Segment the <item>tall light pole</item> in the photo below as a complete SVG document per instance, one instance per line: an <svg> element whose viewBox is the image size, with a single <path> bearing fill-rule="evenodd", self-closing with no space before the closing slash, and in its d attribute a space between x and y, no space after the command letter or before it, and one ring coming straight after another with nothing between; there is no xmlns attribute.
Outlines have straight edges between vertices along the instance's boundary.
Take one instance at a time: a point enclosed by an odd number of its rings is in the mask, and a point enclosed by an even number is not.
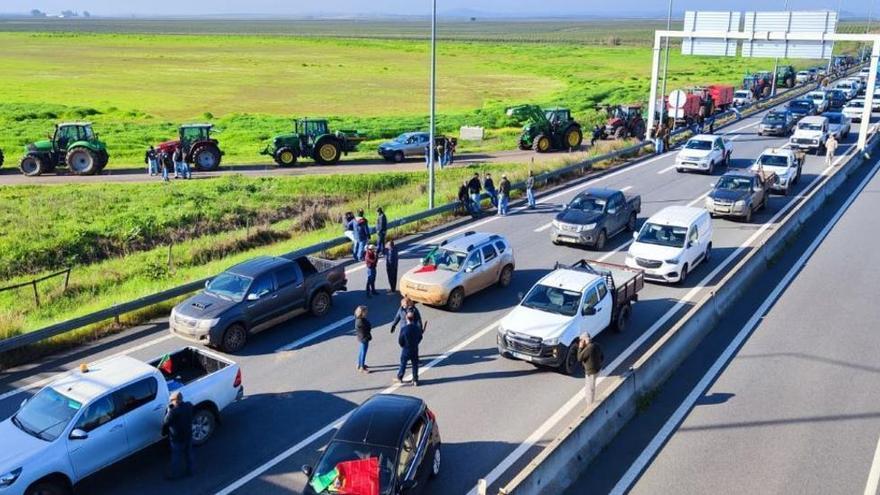
<svg viewBox="0 0 880 495"><path fill-rule="evenodd" d="M832 48L832 52L829 57L826 69L826 77L830 76L831 69L833 58L833 46ZM842 0L838 0L838 4L836 13L837 21L838 28L840 24L840 12L841 8Z"/></svg>
<svg viewBox="0 0 880 495"><path fill-rule="evenodd" d="M775 59L774 68L772 75L771 97L776 95L778 72L778 63L779 59L777 56ZM785 11L789 11L789 0L785 0ZM789 21L789 27L790 25L790 19ZM788 31L788 28L785 30Z"/></svg>
<svg viewBox="0 0 880 495"><path fill-rule="evenodd" d="M667 88L667 79L669 59L669 37L665 37L665 58L661 96L660 101L664 103L661 105L659 125L665 122L665 118L667 107L665 100ZM673 0L669 0L668 4L667 23L667 31L671 31L671 22L672 6Z"/></svg>
<svg viewBox="0 0 880 495"><path fill-rule="evenodd" d="M428 161L428 208L433 210L435 197L435 162L434 158L435 152L435 105L436 83L436 34L437 0L432 0L431 41L431 57L430 80L430 122L428 150L427 151L429 156Z"/></svg>

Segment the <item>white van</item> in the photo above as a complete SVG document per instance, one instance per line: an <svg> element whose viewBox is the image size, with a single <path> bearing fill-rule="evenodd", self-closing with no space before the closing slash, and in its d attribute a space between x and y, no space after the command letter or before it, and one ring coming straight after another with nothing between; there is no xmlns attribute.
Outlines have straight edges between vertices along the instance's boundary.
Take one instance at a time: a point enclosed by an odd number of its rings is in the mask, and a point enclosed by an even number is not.
<svg viewBox="0 0 880 495"><path fill-rule="evenodd" d="M709 258L711 253L713 228L709 212L703 208L683 206L669 206L649 218L642 226L639 232L634 233L634 241L630 247L626 259L627 266L644 270L646 280L675 283L685 281L689 273L701 263Z"/></svg>

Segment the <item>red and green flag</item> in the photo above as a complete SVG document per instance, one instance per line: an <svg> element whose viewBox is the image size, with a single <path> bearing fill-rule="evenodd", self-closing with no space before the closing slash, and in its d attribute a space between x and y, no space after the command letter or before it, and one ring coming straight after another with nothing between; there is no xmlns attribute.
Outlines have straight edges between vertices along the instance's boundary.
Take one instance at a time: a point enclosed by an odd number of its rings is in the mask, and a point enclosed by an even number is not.
<svg viewBox="0 0 880 495"><path fill-rule="evenodd" d="M318 493L326 492L341 495L379 495L379 459L374 457L369 459L348 461L338 463L334 469L327 473L313 477L309 485Z"/></svg>

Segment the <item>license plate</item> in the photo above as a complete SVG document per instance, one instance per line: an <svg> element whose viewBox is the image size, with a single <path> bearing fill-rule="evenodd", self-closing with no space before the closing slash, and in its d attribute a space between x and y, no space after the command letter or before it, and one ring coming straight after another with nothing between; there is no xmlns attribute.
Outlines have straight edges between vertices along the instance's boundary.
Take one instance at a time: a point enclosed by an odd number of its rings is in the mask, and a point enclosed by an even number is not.
<svg viewBox="0 0 880 495"><path fill-rule="evenodd" d="M728 213L730 212L730 208L728 207L716 207L716 210L721 213Z"/></svg>
<svg viewBox="0 0 880 495"><path fill-rule="evenodd" d="M514 358L522 360L531 362L533 359L533 357L528 355L516 352L511 352L511 354Z"/></svg>

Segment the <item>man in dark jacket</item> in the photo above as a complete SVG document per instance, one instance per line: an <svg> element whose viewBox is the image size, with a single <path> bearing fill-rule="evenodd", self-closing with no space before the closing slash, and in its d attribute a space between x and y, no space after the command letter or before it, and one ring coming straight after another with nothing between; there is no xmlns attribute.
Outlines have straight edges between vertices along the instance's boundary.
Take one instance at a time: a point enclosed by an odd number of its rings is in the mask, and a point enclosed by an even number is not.
<svg viewBox="0 0 880 495"><path fill-rule="evenodd" d="M406 318L409 313L414 314L415 322L420 326L423 324L419 310L415 306L414 301L408 297L404 297L401 301L400 306L392 322L391 331L393 334L398 324L402 322L406 323Z"/></svg>
<svg viewBox="0 0 880 495"><path fill-rule="evenodd" d="M367 271L366 292L367 297L371 297L378 294L375 288L375 283L377 275L378 256L376 252L376 248L374 244L369 244L366 250L364 259Z"/></svg>
<svg viewBox="0 0 880 495"><path fill-rule="evenodd" d="M498 206L498 201L497 192L491 174L486 173L483 183L483 187L489 195L491 203L496 207Z"/></svg>
<svg viewBox="0 0 880 495"><path fill-rule="evenodd" d="M499 186L498 214L501 216L506 216L509 212L509 202L511 190L511 184L506 175L502 175L502 179Z"/></svg>
<svg viewBox="0 0 880 495"><path fill-rule="evenodd" d="M152 145L151 145L145 154L145 162L148 166L148 173L150 176L154 176L158 174L158 159L156 151Z"/></svg>
<svg viewBox="0 0 880 495"><path fill-rule="evenodd" d="M475 213L479 213L480 209L480 197L482 189L481 183L479 177L479 173L475 172L473 176L468 183L468 189L471 196L472 205Z"/></svg>
<svg viewBox="0 0 880 495"><path fill-rule="evenodd" d="M357 215L354 219L353 229L354 231L356 247L355 252L355 256L356 260L360 261L364 260L365 253L367 244L369 243L370 237L369 227L367 219L364 216L363 210L358 210Z"/></svg>
<svg viewBox="0 0 880 495"><path fill-rule="evenodd" d="M377 236L377 255L384 255L385 244L385 240L387 232L387 218L382 208L378 207L376 211L377 213L377 221L375 229Z"/></svg>
<svg viewBox="0 0 880 495"><path fill-rule="evenodd" d="M584 333L580 338L577 354L578 361L583 365L585 372L585 394L587 404L592 404L594 400L596 388L596 379L604 363L604 356L600 346L596 343L592 342L589 334Z"/></svg>
<svg viewBox="0 0 880 495"><path fill-rule="evenodd" d="M192 431L193 409L192 404L183 400L183 396L178 390L170 394L169 403L165 415L162 427L163 434L168 436L171 450L171 464L168 478L172 479L179 478L184 474L188 476L192 474L194 466L194 459L192 441ZM185 469L181 469L182 464Z"/></svg>
<svg viewBox="0 0 880 495"><path fill-rule="evenodd" d="M393 240L389 240L386 245L385 256L385 261L389 287L389 294L396 292L396 287L398 270L399 254Z"/></svg>
<svg viewBox="0 0 880 495"><path fill-rule="evenodd" d="M467 181L463 181L458 191L458 200L460 203L464 213L468 213L475 217L473 209L471 205L471 199L469 194L468 185Z"/></svg>
<svg viewBox="0 0 880 495"><path fill-rule="evenodd" d="M423 334L423 329L421 324L416 322L415 312L408 312L406 315L406 324L401 329L398 339L399 346L401 347L400 364L396 379L397 384L402 382L406 370L407 362L411 363L412 369L412 386L418 386L419 347Z"/></svg>

